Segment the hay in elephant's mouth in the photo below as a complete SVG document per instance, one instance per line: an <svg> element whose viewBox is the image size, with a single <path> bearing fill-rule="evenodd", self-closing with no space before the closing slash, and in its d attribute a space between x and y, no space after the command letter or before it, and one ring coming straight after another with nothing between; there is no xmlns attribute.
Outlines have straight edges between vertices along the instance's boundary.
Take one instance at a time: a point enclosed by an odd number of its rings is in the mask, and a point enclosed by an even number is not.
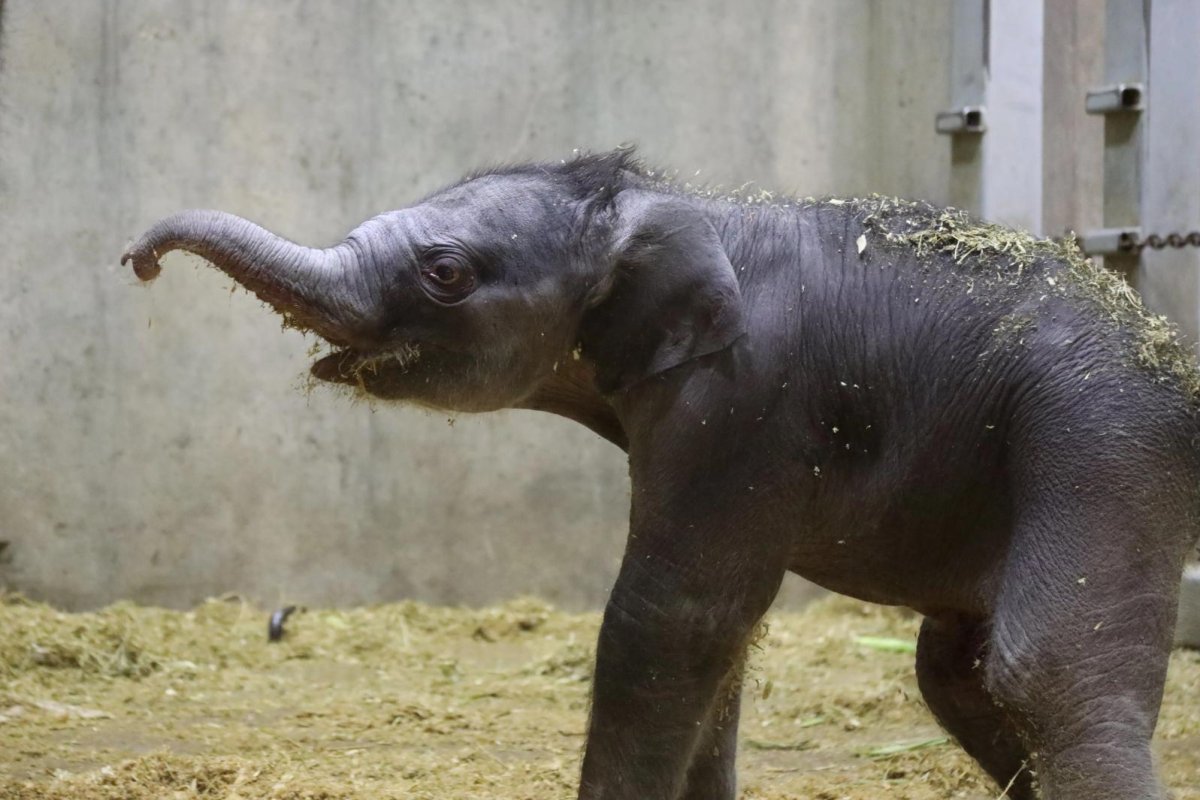
<svg viewBox="0 0 1200 800"><path fill-rule="evenodd" d="M121 604L93 613L69 614L0 594L0 797L9 800L128 800L221 798L303 800L387 798L574 798L599 614L568 614L528 598L485 609L434 607L411 602L342 610L314 610L291 617L282 643L267 643L266 613L235 598L209 601L188 613ZM835 598L802 612L774 613L747 669L739 755L741 796L755 800L807 797L991 800L1000 792L941 732L919 698L909 648L867 646L880 641L915 642L918 619L902 612ZM1174 653L1156 745L1165 777L1179 800L1200 800L1200 652Z"/></svg>
<svg viewBox="0 0 1200 800"><path fill-rule="evenodd" d="M421 354L421 345L415 341L392 347L372 350L358 350L351 348L339 349L317 360L311 367L311 374L320 380L351 385L361 385L372 376L388 369L406 369L418 360Z"/></svg>

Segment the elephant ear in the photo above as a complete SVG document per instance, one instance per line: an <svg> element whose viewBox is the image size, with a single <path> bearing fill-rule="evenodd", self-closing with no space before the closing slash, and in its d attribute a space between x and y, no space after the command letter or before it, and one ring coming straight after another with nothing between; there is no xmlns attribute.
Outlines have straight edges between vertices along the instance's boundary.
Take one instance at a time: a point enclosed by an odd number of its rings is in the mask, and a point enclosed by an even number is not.
<svg viewBox="0 0 1200 800"><path fill-rule="evenodd" d="M597 364L597 385L603 393L612 393L697 358L723 350L745 333L742 299L735 273L713 225L685 199L629 189L618 194L614 201L613 245L610 254L611 271L583 321L580 337L584 352Z"/></svg>

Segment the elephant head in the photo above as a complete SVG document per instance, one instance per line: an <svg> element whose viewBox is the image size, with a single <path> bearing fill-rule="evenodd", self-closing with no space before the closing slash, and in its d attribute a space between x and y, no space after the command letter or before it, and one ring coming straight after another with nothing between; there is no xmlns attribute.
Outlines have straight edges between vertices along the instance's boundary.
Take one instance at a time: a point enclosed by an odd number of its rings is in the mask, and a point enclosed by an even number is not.
<svg viewBox="0 0 1200 800"><path fill-rule="evenodd" d="M175 248L199 254L275 308L291 326L317 333L337 349L311 366L317 379L358 386L375 397L461 411L482 411L508 407L539 408L573 417L620 445L622 434L603 397L695 358L724 348L743 333L741 298L736 276L702 200L654 186L625 150L554 164L520 166L477 174L408 208L383 214L360 225L339 244L324 250L299 246L241 218L215 211L185 211L157 222L123 256L143 281L157 277L161 257Z"/></svg>

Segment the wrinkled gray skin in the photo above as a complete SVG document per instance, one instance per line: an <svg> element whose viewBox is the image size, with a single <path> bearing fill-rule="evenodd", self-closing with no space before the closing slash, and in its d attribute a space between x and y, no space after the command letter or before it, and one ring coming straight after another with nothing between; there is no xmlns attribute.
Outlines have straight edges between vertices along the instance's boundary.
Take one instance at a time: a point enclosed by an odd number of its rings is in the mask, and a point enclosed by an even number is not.
<svg viewBox="0 0 1200 800"><path fill-rule="evenodd" d="M298 247L238 218L215 212L185 212L156 224L125 254L141 279L154 278L162 255L177 248L200 254L287 316L340 348L311 367L322 380L359 385L377 397L469 412L511 407L547 410L576 420L628 451L632 484L631 528L625 558L603 617L580 794L581 798L734 798L738 668L748 641L789 569L838 592L879 603L908 605L925 615L916 662L920 688L938 719L1014 799L1034 797L1034 780L1051 800L1163 797L1148 747L1159 709L1183 560L1197 533L1200 423L1182 387L1130 362L1130 334L1110 324L1096 306L1046 289L1063 264L1040 262L1004 292L962 278L972 267L876 238L862 255L854 245L863 224L852 203L757 207L692 195L655 184L621 153L479 174L414 206L371 219L327 251ZM1015 313L1031 321L1016 343L999 337Z"/></svg>

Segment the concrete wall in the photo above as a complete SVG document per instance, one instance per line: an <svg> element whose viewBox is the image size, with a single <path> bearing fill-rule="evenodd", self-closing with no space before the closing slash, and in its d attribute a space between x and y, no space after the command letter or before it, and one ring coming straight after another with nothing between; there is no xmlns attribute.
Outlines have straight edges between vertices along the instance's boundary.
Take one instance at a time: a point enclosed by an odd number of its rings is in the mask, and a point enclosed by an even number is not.
<svg viewBox="0 0 1200 800"><path fill-rule="evenodd" d="M616 569L626 530L628 490L623 453L570 422L528 411L457 419L403 408L355 406L326 391L302 392L309 343L193 258L173 255L153 288L140 287L116 261L129 240L157 217L184 207L213 207L243 214L306 244L327 245L369 214L403 205L487 162L568 156L574 147L602 149L633 140L652 161L729 186L749 182L804 194L886 192L945 200L948 144L932 132L933 112L945 102L950 0L728 3L525 0L497 3L180 0L8 0L4 8L0 110L0 537L0 584L73 608L123 598L177 606L234 590L264 602L357 603L407 597L478 604L528 591L575 607L601 603Z"/></svg>

